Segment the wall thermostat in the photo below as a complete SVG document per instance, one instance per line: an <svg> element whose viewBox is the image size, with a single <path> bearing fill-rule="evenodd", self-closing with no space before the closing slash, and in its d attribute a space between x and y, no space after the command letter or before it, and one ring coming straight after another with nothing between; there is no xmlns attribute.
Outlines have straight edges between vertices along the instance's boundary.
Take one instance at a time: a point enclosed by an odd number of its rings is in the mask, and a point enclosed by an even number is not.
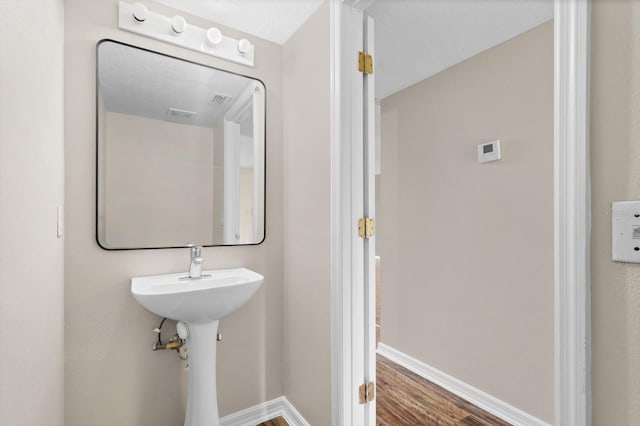
<svg viewBox="0 0 640 426"><path fill-rule="evenodd" d="M478 162L483 163L500 160L501 159L500 140L496 140L487 142L477 145Z"/></svg>
<svg viewBox="0 0 640 426"><path fill-rule="evenodd" d="M613 202L611 211L612 225L612 261L640 263L640 201L626 201L624 202Z"/></svg>

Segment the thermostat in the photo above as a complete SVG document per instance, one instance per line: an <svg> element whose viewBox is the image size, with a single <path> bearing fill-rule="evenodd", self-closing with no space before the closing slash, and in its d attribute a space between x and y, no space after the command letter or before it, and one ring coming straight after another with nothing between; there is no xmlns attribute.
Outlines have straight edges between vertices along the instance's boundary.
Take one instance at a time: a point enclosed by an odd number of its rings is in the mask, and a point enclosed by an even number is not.
<svg viewBox="0 0 640 426"><path fill-rule="evenodd" d="M626 201L624 202L614 202L611 209L612 227L612 261L640 263L640 201Z"/></svg>
<svg viewBox="0 0 640 426"><path fill-rule="evenodd" d="M477 145L478 162L482 163L500 160L501 159L500 140L496 140L488 142Z"/></svg>

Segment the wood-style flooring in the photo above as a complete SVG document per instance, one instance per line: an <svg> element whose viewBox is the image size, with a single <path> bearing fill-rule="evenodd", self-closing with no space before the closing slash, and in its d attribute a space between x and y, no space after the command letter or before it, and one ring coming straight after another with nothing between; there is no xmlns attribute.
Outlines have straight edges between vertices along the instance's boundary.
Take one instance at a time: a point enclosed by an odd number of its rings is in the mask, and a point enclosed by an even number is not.
<svg viewBox="0 0 640 426"><path fill-rule="evenodd" d="M510 426L510 424L480 409L472 404L383 357L378 354L377 361L377 393L376 397L377 405L377 425L384 426Z"/></svg>
<svg viewBox="0 0 640 426"><path fill-rule="evenodd" d="M285 419L282 417L278 417L276 418L275 418L259 424L259 425L256 426L289 426Z"/></svg>
<svg viewBox="0 0 640 426"><path fill-rule="evenodd" d="M377 426L511 426L510 424L480 409L476 406L383 357L378 354L377 361L377 393L376 397L377 409ZM289 426L281 416L263 423L257 426Z"/></svg>

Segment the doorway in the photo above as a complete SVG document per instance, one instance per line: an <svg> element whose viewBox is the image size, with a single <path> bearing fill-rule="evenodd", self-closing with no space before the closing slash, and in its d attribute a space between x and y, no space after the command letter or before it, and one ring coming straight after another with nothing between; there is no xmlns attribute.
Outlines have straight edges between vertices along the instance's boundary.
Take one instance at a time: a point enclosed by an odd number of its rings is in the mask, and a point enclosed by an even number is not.
<svg viewBox="0 0 640 426"><path fill-rule="evenodd" d="M401 419L414 419L413 424L453 424L470 420L492 424L512 424L521 416L529 424L550 424L553 420L553 65L553 2L408 2L401 8L385 0L379 0L365 11L375 19L376 99L380 159L376 176L376 254L380 256L381 320L382 341L378 348L378 373L390 379L399 376L395 383L378 380L377 424L404 424ZM470 410L452 410L456 397L464 399ZM397 47L407 39L415 40L410 55ZM409 381L402 365L418 375Z"/></svg>
<svg viewBox="0 0 640 426"><path fill-rule="evenodd" d="M585 301L588 274L569 275L566 270L587 270L588 246L585 238L575 241L575 235L585 236L588 232L588 221L578 209L569 210L566 206L588 202L586 158L586 74L588 59L588 16L588 4L576 2L556 2L554 6L554 43L555 47L554 68L554 140L553 145L555 161L553 191L553 303L558 308L554 311L552 336L556 343L552 344L554 371L553 388L558 397L546 406L552 405L551 423L564 425L585 424L588 414L588 385L586 363L587 348L575 348L575 340L569 337L569 333L585 334L588 312ZM366 336L375 336L375 297L360 296L357 283L358 273L351 273L350 306L345 311L353 316L346 322L343 316L341 324L348 326L354 342L358 342L361 331L366 346L372 340ZM340 358L348 355L353 362L351 381L341 379L337 390L334 382L334 401L351 390L347 386L357 385L359 373L364 373L365 383L376 375L367 369L366 350L359 350L357 345L350 350L338 352L334 361L341 365ZM374 424L375 402L361 406L347 396L336 405L344 410L344 402L352 403L349 409L334 414L335 424L344 424L344 418L351 418L350 424ZM345 21L354 22L344 18L360 12L333 7L333 12L340 25L334 25L334 33L351 40L349 36L358 32ZM373 254L379 254L383 277L385 257L381 253L367 253L363 247L362 255L364 270L373 271ZM361 273L363 281L369 279L362 290L375 294L374 274ZM546 419L540 423L530 419L536 416L516 417L523 412L515 412L514 424L546 424ZM350 126L354 127L353 111L345 115L343 107L340 125L342 130ZM343 43L342 54L334 58L334 68L343 69L345 54L349 43ZM357 198L357 179L352 178L360 169L354 166L349 184L351 194ZM345 300L340 297L346 287L334 285L335 307ZM384 285L383 281L381 320L383 345L385 340ZM350 88L351 78L344 78L337 86L335 94ZM384 219L377 217L377 238L382 240ZM368 113L362 113L363 137L367 137ZM345 258L340 268L359 266ZM334 133L334 147L345 153L344 145L335 145L339 133ZM569 93L584 94L568 103ZM334 380L346 377L334 369ZM360 250L356 243L347 248L352 252ZM365 325L358 325L359 314L365 317ZM575 117L574 121L558 120L568 115ZM577 291L572 294L566 293L567 287ZM374 6L377 2L367 2L366 8ZM357 359L365 355L364 366ZM342 178L349 172L341 167ZM567 153L566 146L578 149ZM572 239L575 243L566 245L562 243ZM411 259L418 264L422 258L418 257ZM573 386L579 382L583 383L581 389ZM361 99L368 100L364 89ZM446 322L438 328L446 331ZM570 386L566 386L567 378L572 378ZM509 413L498 413L509 419ZM396 192L401 193L406 187L400 187ZM404 357L407 362L417 357ZM475 395L481 397L487 396L485 392ZM479 140L477 145L491 141ZM353 5L345 5L346 9L353 9ZM404 314L409 315L412 310L408 308ZM415 336L417 332L410 332L409 337ZM340 159L343 166L346 155ZM573 173L576 163L578 174ZM349 158L353 161L357 159L357 155ZM567 312L579 313L567 316ZM361 301L364 307L357 308ZM577 131L568 132L569 127ZM396 326L402 333L403 327ZM448 378L442 374L439 379ZM403 226L409 222L404 219ZM361 20L366 13L361 13Z"/></svg>

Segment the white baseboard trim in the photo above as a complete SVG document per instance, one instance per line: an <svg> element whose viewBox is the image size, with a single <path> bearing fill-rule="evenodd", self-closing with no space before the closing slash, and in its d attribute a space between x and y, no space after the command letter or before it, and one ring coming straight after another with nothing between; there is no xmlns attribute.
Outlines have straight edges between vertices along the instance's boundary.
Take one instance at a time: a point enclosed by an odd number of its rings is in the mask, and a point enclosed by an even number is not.
<svg viewBox="0 0 640 426"><path fill-rule="evenodd" d="M283 395L282 396L277 398L234 413L226 416L220 419L220 426L254 426L271 419L281 416L285 419L290 426L311 426Z"/></svg>
<svg viewBox="0 0 640 426"><path fill-rule="evenodd" d="M482 409L514 425L521 426L550 426L549 424L474 387L442 372L426 364L383 343L379 343L377 353L394 362L408 369L422 377L436 384Z"/></svg>

